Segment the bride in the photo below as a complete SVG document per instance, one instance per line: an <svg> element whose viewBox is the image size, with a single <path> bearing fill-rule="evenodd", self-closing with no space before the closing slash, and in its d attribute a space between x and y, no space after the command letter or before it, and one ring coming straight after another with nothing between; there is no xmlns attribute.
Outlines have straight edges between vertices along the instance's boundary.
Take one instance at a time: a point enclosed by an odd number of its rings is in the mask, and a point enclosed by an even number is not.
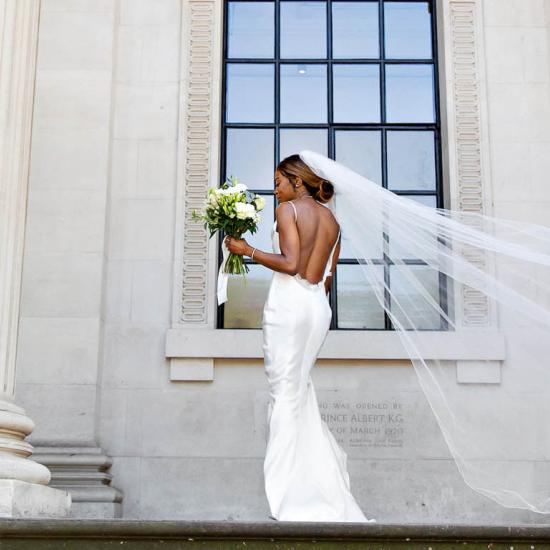
<svg viewBox="0 0 550 550"><path fill-rule="evenodd" d="M550 432L544 419L550 416L550 233L549 227L470 212L432 208L394 193L322 154L306 150L282 160L275 171L275 193L280 201L272 231L273 254L255 249L244 239L225 238L221 247L249 257L274 271L263 313L263 352L271 399L268 411L269 434L264 466L266 492L273 519L307 521L368 521L351 494L345 454L321 418L310 373L329 329L331 310L327 295L340 252L340 237L351 245L350 257L356 261L371 293L385 312L403 350L409 358L460 475L469 487L504 507L522 509L541 514L550 514ZM389 268L389 278L378 276L380 263ZM464 310L464 303L475 306L474 312Z"/></svg>
<svg viewBox="0 0 550 550"><path fill-rule="evenodd" d="M295 153L280 162L275 172L275 195L280 203L275 212L276 219L272 229L273 254L252 248L246 240L226 237L225 242L229 251L249 257L274 271L263 313L263 347L265 367L270 389L270 401L268 411L268 441L264 465L265 489L273 519L299 521L343 521L364 522L376 520L367 520L351 493L346 454L339 445L321 417L310 373L329 329L332 313L327 296L340 251L340 227L334 215L324 204L332 198L334 191L332 183L317 176Z"/></svg>

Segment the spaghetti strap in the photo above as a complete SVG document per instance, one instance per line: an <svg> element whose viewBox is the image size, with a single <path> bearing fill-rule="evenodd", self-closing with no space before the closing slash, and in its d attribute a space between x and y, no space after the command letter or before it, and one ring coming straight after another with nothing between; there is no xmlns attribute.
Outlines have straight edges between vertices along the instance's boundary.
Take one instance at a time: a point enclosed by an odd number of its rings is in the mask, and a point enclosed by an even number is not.
<svg viewBox="0 0 550 550"><path fill-rule="evenodd" d="M291 199L290 201L288 201L292 206L294 210L295 216L295 221L297 221L297 213L296 208L293 202L292 201Z"/></svg>
<svg viewBox="0 0 550 550"><path fill-rule="evenodd" d="M324 277L323 278L323 282L328 276L332 276L331 267L334 252L340 238L341 233L341 229L339 229L338 235L336 240L333 246L328 260L325 269Z"/></svg>

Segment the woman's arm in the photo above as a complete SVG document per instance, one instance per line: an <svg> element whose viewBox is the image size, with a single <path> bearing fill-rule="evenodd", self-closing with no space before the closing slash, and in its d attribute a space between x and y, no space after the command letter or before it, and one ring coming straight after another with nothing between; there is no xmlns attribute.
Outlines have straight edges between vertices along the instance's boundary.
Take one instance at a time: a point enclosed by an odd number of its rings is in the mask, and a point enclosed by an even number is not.
<svg viewBox="0 0 550 550"><path fill-rule="evenodd" d="M334 253L332 259L332 263L330 267L331 275L327 276L324 283L325 289L325 293L328 294L331 288L332 281L333 279L333 275L335 272L340 252L341 238L341 233L338 240L338 241L335 247Z"/></svg>
<svg viewBox="0 0 550 550"><path fill-rule="evenodd" d="M300 249L299 236L296 224L294 218L294 211L291 206L282 203L276 208L275 213L279 235L279 246L282 254L268 253L256 248L254 254L254 261L275 271L293 275L297 273L298 269ZM245 239L235 239L231 237L226 237L226 245L230 251L240 255L245 255L250 257L255 247L250 246Z"/></svg>

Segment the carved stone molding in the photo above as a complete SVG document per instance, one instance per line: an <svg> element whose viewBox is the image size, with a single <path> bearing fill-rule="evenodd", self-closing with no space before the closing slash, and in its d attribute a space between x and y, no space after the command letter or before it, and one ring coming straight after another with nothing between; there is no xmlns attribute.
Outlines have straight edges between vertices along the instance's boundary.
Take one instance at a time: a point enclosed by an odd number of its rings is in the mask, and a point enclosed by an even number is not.
<svg viewBox="0 0 550 550"><path fill-rule="evenodd" d="M485 210L484 167L483 159L480 75L481 43L478 35L479 21L479 7L476 0L448 0L447 16L450 33L447 44L450 48L450 79L453 87L447 91L452 94L454 135L450 137L454 142L456 163L450 167L456 170L454 182L456 186L456 207L461 211L483 214ZM463 285L460 291L460 310L461 322L464 327L485 327L491 325L491 315L489 301L483 293ZM466 248L461 252L471 261L481 267L485 266L486 258L476 250Z"/></svg>
<svg viewBox="0 0 550 550"><path fill-rule="evenodd" d="M51 486L68 492L71 496L72 505L69 517L90 518L122 518L122 509L123 493L111 485L113 477L110 470L114 460L104 453L100 447L64 447L42 446L37 445L33 457L39 463L47 467L51 472Z"/></svg>
<svg viewBox="0 0 550 550"><path fill-rule="evenodd" d="M187 67L183 82L186 87L184 106L184 115L180 123L184 125L183 157L184 231L183 238L181 296L181 313L180 322L186 324L205 325L208 320L208 233L201 223L191 219L193 209L200 209L204 204L207 189L211 184L212 97L213 84L214 32L215 26L216 6L214 0L191 0L183 3L185 12L183 17L187 19L186 34L183 45L186 50Z"/></svg>
<svg viewBox="0 0 550 550"><path fill-rule="evenodd" d="M482 181L480 119L480 102L478 78L476 29L475 21L476 15L476 7L474 2L450 2L450 19L452 34L452 46L454 94L455 102L455 124L458 188L458 206L461 211L483 213L484 207Z"/></svg>

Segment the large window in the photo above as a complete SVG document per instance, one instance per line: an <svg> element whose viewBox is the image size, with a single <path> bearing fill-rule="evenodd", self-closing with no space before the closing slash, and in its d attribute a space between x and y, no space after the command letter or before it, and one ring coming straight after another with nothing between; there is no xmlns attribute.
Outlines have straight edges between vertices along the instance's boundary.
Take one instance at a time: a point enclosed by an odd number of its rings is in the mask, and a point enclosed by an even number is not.
<svg viewBox="0 0 550 550"><path fill-rule="evenodd" d="M222 181L232 173L268 200L259 231L244 236L251 244L265 251L272 251L270 232L274 219L274 170L278 160L304 149L315 150L338 160L386 188L434 207L442 205L440 157L440 126L434 1L352 0L230 0L225 3L224 34ZM331 293L332 329L392 329L389 320L366 283L344 240ZM272 271L245 258L250 268L246 283L239 277L231 277L228 291L231 299L219 308L219 328L259 328ZM378 262L379 276L385 278L396 292L412 292L400 278L398 266L387 265L381 257ZM419 263L417 268L427 290L440 301L439 275ZM440 329L440 319L433 319L428 329Z"/></svg>

